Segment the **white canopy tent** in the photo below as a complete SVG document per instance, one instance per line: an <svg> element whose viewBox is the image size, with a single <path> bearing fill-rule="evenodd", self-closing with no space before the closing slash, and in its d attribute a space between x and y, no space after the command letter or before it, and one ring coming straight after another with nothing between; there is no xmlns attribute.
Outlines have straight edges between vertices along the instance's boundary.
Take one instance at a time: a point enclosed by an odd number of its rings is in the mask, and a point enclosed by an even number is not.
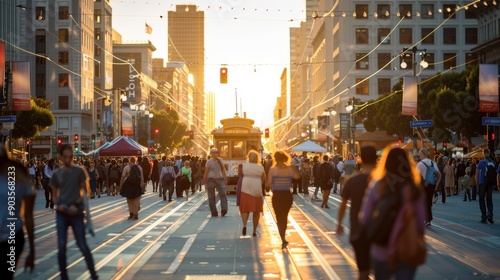
<svg viewBox="0 0 500 280"><path fill-rule="evenodd" d="M293 152L307 152L322 153L326 152L326 148L323 147L309 140L306 141L295 146L292 149Z"/></svg>

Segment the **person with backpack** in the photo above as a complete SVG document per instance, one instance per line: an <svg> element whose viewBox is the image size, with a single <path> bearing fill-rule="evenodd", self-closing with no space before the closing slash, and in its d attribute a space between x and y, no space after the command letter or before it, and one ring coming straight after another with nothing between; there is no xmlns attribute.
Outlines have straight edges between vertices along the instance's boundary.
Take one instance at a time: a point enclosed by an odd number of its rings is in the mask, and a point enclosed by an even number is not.
<svg viewBox="0 0 500 280"><path fill-rule="evenodd" d="M325 208L329 209L328 202L329 197L333 184L332 185L333 173L333 168L331 164L329 164L329 156L324 154L323 158L323 162L318 168L319 183L323 194L323 198L321 208Z"/></svg>
<svg viewBox="0 0 500 280"><path fill-rule="evenodd" d="M421 221L425 219L425 193L422 187L420 175L415 165L404 150L394 145L385 148L380 162L371 174L372 179L366 194L364 205L361 212L360 221L361 228L359 238L363 238L370 243L370 247L375 279L402 279L409 280L414 279L417 267L425 262L426 248L424 237L424 225Z"/></svg>
<svg viewBox="0 0 500 280"><path fill-rule="evenodd" d="M482 216L481 217L480 223L485 224L488 222L492 224L494 223L493 216L493 206L492 193L493 189L497 184L497 169L496 164L490 157L490 150L488 149L483 150L484 158L485 159L481 160L477 166L476 175L476 184L478 187L479 200L479 204Z"/></svg>
<svg viewBox="0 0 500 280"><path fill-rule="evenodd" d="M143 193L144 186L143 176L143 172L140 166L136 162L136 157L130 157L130 163L125 166L122 173L120 187L121 188L120 193L121 197L126 197L129 209L130 215L127 220L138 220L138 214L140 207L140 200Z"/></svg>
<svg viewBox="0 0 500 280"><path fill-rule="evenodd" d="M186 196L186 200L188 200L189 190L192 184L193 174L191 167L191 163L189 160L185 160L183 165L184 165L179 172L178 171L176 178L177 176L176 185L177 197L182 197L183 192L185 192Z"/></svg>
<svg viewBox="0 0 500 280"><path fill-rule="evenodd" d="M340 162L339 159L341 158L337 155L336 155L331 162L332 162L333 172L333 193L336 194L337 192L337 186L341 187L340 186L341 172L338 167ZM340 192L342 192L341 190ZM342 164L343 166L343 163Z"/></svg>
<svg viewBox="0 0 500 280"><path fill-rule="evenodd" d="M110 167L109 165L107 176L108 180L107 184L108 188L108 196L110 195L114 196L118 194L119 192L120 181L121 175L121 171L120 167L117 163L116 160L112 159Z"/></svg>
<svg viewBox="0 0 500 280"><path fill-rule="evenodd" d="M301 182L302 188L305 198L309 198L309 189L310 183L312 176L312 169L310 165L310 160L307 158L303 158L301 168L300 166Z"/></svg>
<svg viewBox="0 0 500 280"><path fill-rule="evenodd" d="M162 185L162 194L164 202L166 199L166 193L168 189L168 201L171 202L173 194L176 175L173 166L174 165L172 161L165 161L165 165L162 168L160 176L160 181Z"/></svg>
<svg viewBox="0 0 500 280"><path fill-rule="evenodd" d="M426 227L430 227L433 219L432 211L433 199L437 184L441 181L441 174L438 167L436 163L429 158L429 152L427 148L423 148L419 150L419 154L421 161L417 163L417 168L422 178L422 183L424 187L426 195L427 218L425 219L424 223Z"/></svg>

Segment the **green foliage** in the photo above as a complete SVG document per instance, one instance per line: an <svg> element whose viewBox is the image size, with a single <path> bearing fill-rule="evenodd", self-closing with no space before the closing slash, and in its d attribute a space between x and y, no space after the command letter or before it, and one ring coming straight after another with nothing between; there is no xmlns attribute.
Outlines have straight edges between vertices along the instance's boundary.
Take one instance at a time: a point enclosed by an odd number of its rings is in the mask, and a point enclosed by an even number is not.
<svg viewBox="0 0 500 280"><path fill-rule="evenodd" d="M50 109L50 103L44 103L37 100L31 99L31 110L18 112L16 116L16 122L14 126L13 134L13 138L33 138L39 135L41 131L43 131L54 124L54 117ZM38 106L39 103L43 107Z"/></svg>
<svg viewBox="0 0 500 280"><path fill-rule="evenodd" d="M161 145L163 152L167 147L172 151L177 148L185 145L186 143L187 129L186 125L180 122L178 114L173 110L161 110L159 111L152 111L154 116L151 120L151 135L155 137L156 141ZM160 129L157 137L154 132L155 128Z"/></svg>
<svg viewBox="0 0 500 280"><path fill-rule="evenodd" d="M480 125L483 114L478 112L478 89L479 81L477 64L461 72L451 72L443 74L439 74L431 79L419 84L418 119L432 119L435 125L429 129L435 142L450 141L450 130L468 139L476 134L484 134L484 127ZM368 131L372 131L376 129L385 130L390 134L397 134L401 137L414 134L408 124L413 118L401 115L402 97L402 84L398 83L393 88L393 93L388 97L387 95L379 98L377 103L364 109L365 113L363 123Z"/></svg>

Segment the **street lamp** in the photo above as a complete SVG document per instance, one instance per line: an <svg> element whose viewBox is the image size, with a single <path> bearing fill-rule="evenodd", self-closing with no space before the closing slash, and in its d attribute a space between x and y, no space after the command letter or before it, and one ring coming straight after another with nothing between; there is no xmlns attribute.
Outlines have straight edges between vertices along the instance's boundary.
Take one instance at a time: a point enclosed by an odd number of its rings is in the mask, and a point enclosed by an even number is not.
<svg viewBox="0 0 500 280"><path fill-rule="evenodd" d="M349 114L350 112L351 124L351 136L352 144L351 144L353 155L356 151L355 145L355 137L356 125L354 115L355 111L355 107L356 99L357 98L353 97L352 98L348 100L348 104L346 106L346 110Z"/></svg>
<svg viewBox="0 0 500 280"><path fill-rule="evenodd" d="M322 116L326 116L327 118L327 133L326 137L328 153L332 151L331 139L330 136L331 130L330 126L331 122L330 120L330 116L336 116L337 114L333 107L328 107L330 108L327 108L323 111Z"/></svg>

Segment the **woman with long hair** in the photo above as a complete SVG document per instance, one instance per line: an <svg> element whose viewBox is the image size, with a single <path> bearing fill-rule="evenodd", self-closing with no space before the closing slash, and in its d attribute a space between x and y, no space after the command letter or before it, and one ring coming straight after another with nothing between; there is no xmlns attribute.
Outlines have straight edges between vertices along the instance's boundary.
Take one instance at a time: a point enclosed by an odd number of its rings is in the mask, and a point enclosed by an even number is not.
<svg viewBox="0 0 500 280"><path fill-rule="evenodd" d="M288 220L287 222L287 217L293 202L293 198L290 189L292 186L292 179L300 179L300 175L297 169L291 165L291 159L289 154L284 151L277 151L274 155L274 162L267 175L266 186L266 191L268 192L272 189L273 196L272 201L273 207L276 217L277 224L280 236L282 240L282 249L286 248L288 244L285 238L285 236Z"/></svg>
<svg viewBox="0 0 500 280"><path fill-rule="evenodd" d="M153 187L153 192L157 192L159 183L161 169L160 171L158 167L159 162L157 158L153 162L153 164L151 172L151 179Z"/></svg>
<svg viewBox="0 0 500 280"><path fill-rule="evenodd" d="M257 231L258 224L260 217L260 213L263 212L263 206L262 183L265 181L266 177L263 166L261 165L260 154L254 150L250 150L247 155L247 162L242 165L242 171L243 177L241 185L240 202L239 207L243 224L242 235L246 236L246 227L250 212L253 213L253 237L257 236L256 229Z"/></svg>
<svg viewBox="0 0 500 280"><path fill-rule="evenodd" d="M365 224L374 211L379 200L389 195L397 195L399 202L400 208L393 224L389 235L389 239L386 245L371 243L371 254L373 261L376 279L390 279L394 276L398 279L413 279L416 271L417 266L403 261L400 257L399 251L401 246L397 246L400 235L407 224L408 219L406 215L410 209L415 215L413 220L415 230L414 234L423 239L424 229L424 221L426 217L425 202L425 194L421 182L420 175L413 160L412 161L403 149L393 146L384 149L384 153L378 166L372 173L371 187L368 191L365 204L361 216L361 224Z"/></svg>

